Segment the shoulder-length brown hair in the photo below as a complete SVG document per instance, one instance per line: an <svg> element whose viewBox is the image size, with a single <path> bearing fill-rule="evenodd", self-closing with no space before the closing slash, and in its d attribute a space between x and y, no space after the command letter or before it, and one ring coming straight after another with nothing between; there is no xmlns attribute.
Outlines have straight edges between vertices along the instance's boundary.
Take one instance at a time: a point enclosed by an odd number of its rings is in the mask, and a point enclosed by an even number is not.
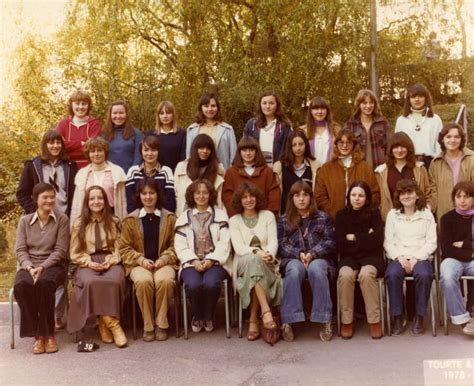
<svg viewBox="0 0 474 386"><path fill-rule="evenodd" d="M289 133L284 152L281 158L281 163L284 167L288 168L292 168L294 163L295 156L292 150L292 145L293 139L297 138L301 138L304 142L305 146L304 159L315 160L315 159L311 153L310 145L308 140L304 132L300 129L296 129Z"/></svg>
<svg viewBox="0 0 474 386"><path fill-rule="evenodd" d="M278 95L272 90L264 90L259 96L257 100L256 107L256 116L255 114L256 122L256 127L259 129L265 127L267 124L266 118L262 111L261 106L261 102L264 97L271 96L275 97L277 108L276 106L275 117L279 123L290 125L291 124L284 112L281 101Z"/></svg>
<svg viewBox="0 0 474 386"><path fill-rule="evenodd" d="M460 124L456 123L449 123L445 125L444 126L438 135L438 142L443 152L445 152L446 148L443 141L444 138L448 133L451 129L457 129L461 139L459 150L461 150L464 148L466 141L466 134L463 128Z"/></svg>
<svg viewBox="0 0 474 386"><path fill-rule="evenodd" d="M285 213L287 218L288 223L292 229L296 229L300 225L302 218L294 204L293 199L294 196L302 191L310 195L309 216L313 216L316 212L317 208L312 189L310 185L306 182L302 180L297 180L291 187L288 195L286 209Z"/></svg>
<svg viewBox="0 0 474 386"><path fill-rule="evenodd" d="M434 113L432 107L433 104L432 97L428 89L422 84L415 84L410 86L407 91L405 97L404 107L403 112L403 116L407 117L411 113L411 109L410 98L416 96L425 96L425 112L422 114L432 118Z"/></svg>
<svg viewBox="0 0 474 386"><path fill-rule="evenodd" d="M173 119L171 123L172 131L172 132L176 132L177 130L176 110L172 102L168 101L161 101L158 105L155 114L155 131L156 135L161 133L161 128L162 126L160 120L159 115L163 110L168 113L172 113Z"/></svg>
<svg viewBox="0 0 474 386"><path fill-rule="evenodd" d="M353 162L359 162L362 158L362 151L353 131L347 128L342 128L336 135L334 142L333 150L331 158L331 161L334 161L338 159L340 155L340 152L337 143L342 140L343 137L346 137L349 142L350 140L353 144L352 152Z"/></svg>
<svg viewBox="0 0 474 386"><path fill-rule="evenodd" d="M374 109L372 115L375 119L383 116L377 96L369 89L361 89L358 93L354 102L354 105L352 113L351 118L359 118L361 113L360 105L364 102L367 97L374 103Z"/></svg>
<svg viewBox="0 0 474 386"><path fill-rule="evenodd" d="M90 115L89 114L92 108L92 100L89 94L84 91L80 90L76 90L69 98L67 104L67 110L70 116L74 116L74 113L72 107L72 102L77 102L82 101L88 104L86 115Z"/></svg>
<svg viewBox="0 0 474 386"><path fill-rule="evenodd" d="M200 99L198 104L196 118L195 116L196 123L201 124L206 123L206 119L202 111L202 106L206 105L210 103L211 99L215 100L217 107L217 112L214 118L217 122L223 122L224 118L221 110L221 106L217 94L210 92L205 92Z"/></svg>
<svg viewBox="0 0 474 386"><path fill-rule="evenodd" d="M231 203L233 208L238 215L244 212L244 209L242 205L242 199L243 195L247 193L256 198L256 204L255 209L257 212L266 208L266 202L265 197L263 193L254 183L245 182L241 184L233 194Z"/></svg>
<svg viewBox="0 0 474 386"><path fill-rule="evenodd" d="M209 193L209 201L208 205L213 208L217 203L217 193L213 185L209 180L205 179L197 179L188 186L185 193L185 202L189 208L195 208L196 204L194 198L194 194L198 189L201 184L205 185L205 186Z"/></svg>
<svg viewBox="0 0 474 386"><path fill-rule="evenodd" d="M146 177L140 180L139 180L136 186L135 198L135 202L138 208L143 208L144 205L141 199L141 194L144 190L147 187L156 192L157 196L157 201L155 205L155 209L162 209L163 201L163 192L159 185L158 181L154 178L150 177Z"/></svg>
<svg viewBox="0 0 474 386"><path fill-rule="evenodd" d="M409 179L403 179L397 182L393 205L395 209L399 209L401 213L404 213L404 208L400 200L400 194L407 192L415 192L419 197L416 202L416 209L421 211L427 207L426 199L424 194L418 185L415 180Z"/></svg>
<svg viewBox="0 0 474 386"><path fill-rule="evenodd" d="M407 134L403 132L397 132L392 135L388 143L386 157L386 162L387 166L395 165L395 158L392 152L394 148L400 146L406 148L407 150L406 162L407 162L406 166L412 169L416 166L416 158L414 146L413 142Z"/></svg>
<svg viewBox="0 0 474 386"><path fill-rule="evenodd" d="M131 111L128 103L124 101L118 100L110 103L107 109L105 123L102 130L104 137L108 142L114 139L115 134L114 125L112 121L111 116L112 110L114 106L123 106L126 114L126 118L123 127L122 136L124 140L127 140L134 135L134 128L132 122Z"/></svg>
<svg viewBox="0 0 474 386"><path fill-rule="evenodd" d="M195 137L192 144L190 156L187 166L187 176L193 181L200 178L207 179L213 184L214 184L217 177L219 164L213 139L206 134L200 134ZM206 168L203 174L200 174L200 160L197 149L206 148L210 150L210 154L208 159Z"/></svg>
<svg viewBox="0 0 474 386"><path fill-rule="evenodd" d="M249 148L256 150L255 161L254 167L260 167L266 165L266 162L261 150L259 144L255 138L249 136L245 136L241 138L238 144L233 164L236 168L241 168L246 167L244 163L241 156L241 150Z"/></svg>
<svg viewBox="0 0 474 386"><path fill-rule="evenodd" d="M47 144L57 140L61 142L61 149L58 158L62 160L66 158L65 156L66 154L65 145L63 137L56 130L50 129L44 133L41 142L41 159L46 160L51 160L52 158L50 152L48 151Z"/></svg>
<svg viewBox="0 0 474 386"><path fill-rule="evenodd" d="M119 225L119 221L113 214L105 191L101 186L93 185L86 190L85 193L80 218L80 225L78 235L78 245L76 251L78 253L86 251L86 229L89 224L93 222L92 214L89 208L89 198L90 194L93 190L97 190L101 191L104 201L105 206L103 210L103 218L106 235L108 250L113 252L115 241L119 234L120 229Z"/></svg>
<svg viewBox="0 0 474 386"><path fill-rule="evenodd" d="M340 127L334 120L333 122L332 112L329 104L325 98L321 96L316 96L311 100L307 110L306 119L306 134L309 139L313 138L315 134L316 130L316 122L312 114L311 110L318 108L323 108L327 110L326 119L330 133L333 138Z"/></svg>
<svg viewBox="0 0 474 386"><path fill-rule="evenodd" d="M103 138L101 137L94 137L86 141L83 148L83 152L86 158L90 163L91 161L90 156L90 152L95 149L103 150L105 154L105 158L106 162L108 159L109 149L109 145L107 141Z"/></svg>

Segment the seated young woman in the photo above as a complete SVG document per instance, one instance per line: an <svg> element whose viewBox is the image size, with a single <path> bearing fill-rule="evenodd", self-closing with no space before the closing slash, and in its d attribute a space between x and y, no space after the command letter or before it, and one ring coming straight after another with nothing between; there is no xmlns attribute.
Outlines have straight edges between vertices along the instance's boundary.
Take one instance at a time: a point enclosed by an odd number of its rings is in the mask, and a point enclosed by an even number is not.
<svg viewBox="0 0 474 386"><path fill-rule="evenodd" d="M260 330L258 313L260 309L263 326L264 340L273 345L281 334L272 316L272 307L280 306L281 296L281 281L278 271L278 264L276 256L278 250L277 229L275 217L272 212L263 209L265 205L265 199L262 192L253 184L245 182L234 192L232 204L236 213L229 221L232 245L235 252L233 264L234 281L240 297L242 308L250 308L249 328L247 338L250 342L260 338Z"/></svg>
<svg viewBox="0 0 474 386"><path fill-rule="evenodd" d="M96 184L86 189L80 217L73 224L71 235L70 252L71 261L79 266L73 278L73 289L68 317L67 329L71 333L81 330L90 318L98 316L99 333L104 343L115 343L119 348L127 345L127 338L120 324L120 319L126 288L124 272L120 257L118 245L120 234L119 220L113 214L104 189Z"/></svg>
<svg viewBox="0 0 474 386"><path fill-rule="evenodd" d="M216 207L217 195L211 182L205 179L198 179L191 184L186 191L186 203L188 208L177 218L175 236L175 250L181 265L180 279L184 285L191 302L193 316L191 325L193 332L199 332L204 328L206 332L212 332L214 328L214 312L220 294L221 282L231 274L230 243L230 235L228 225L228 218L225 211Z"/></svg>
<svg viewBox="0 0 474 386"><path fill-rule="evenodd" d="M383 275L385 266L383 258L383 225L379 209L372 204L372 193L366 182L356 181L350 185L347 195L347 206L338 212L336 218L336 229L337 245L340 256L338 283L340 296L342 326L341 335L343 339L350 339L353 335L353 324L355 280L359 281L365 305L367 319L370 325L370 331L373 339L380 339L382 335L380 320L380 305L376 278Z"/></svg>
<svg viewBox="0 0 474 386"><path fill-rule="evenodd" d="M20 337L34 337L33 354L52 353L58 351L58 347L55 337L55 294L57 287L65 283L66 267L66 256L69 243L69 222L67 216L59 211L54 210L55 204L56 192L53 186L41 181L33 187L32 198L37 210L22 217L19 221L16 237L15 251L18 264L18 269L14 284L14 294L21 311Z"/></svg>
<svg viewBox="0 0 474 386"><path fill-rule="evenodd" d="M440 269L441 283L442 290L445 297L448 310L453 324L458 325L466 324L463 329L463 333L470 336L474 336L474 318L472 318L467 310L463 300L459 280L462 275L474 276L474 246L473 242L474 196L474 182L458 182L454 187L452 193L452 198L455 208L442 216L441 221L441 231L440 235L442 254L442 260Z"/></svg>
<svg viewBox="0 0 474 386"><path fill-rule="evenodd" d="M169 305L175 286L176 271L178 267L178 262L174 248L174 239L176 216L162 207L162 193L156 180L148 177L138 182L136 200L138 208L123 220L120 241L120 254L124 262L126 273L133 281L139 305L142 313L144 324L143 341L150 342L155 340L162 341L167 340L169 324L167 316Z"/></svg>
<svg viewBox="0 0 474 386"><path fill-rule="evenodd" d="M415 181L407 179L402 179L397 183L394 201L394 208L389 211L386 222L384 246L389 263L386 270L385 277L387 283L391 314L393 318L392 336L397 336L403 333L405 323L403 315L403 284L405 275L413 275L415 284L415 315L411 331L412 336L418 336L424 334L423 318L426 313L433 277L432 259L437 246L436 224L432 213L427 207L424 195Z"/></svg>
<svg viewBox="0 0 474 386"><path fill-rule="evenodd" d="M335 268L336 246L336 241L333 222L327 214L316 209L313 193L311 186L305 182L300 180L294 183L290 190L285 214L278 218L278 253L281 258L280 271L284 277L283 282L283 296L281 308L282 330L283 339L287 341L294 341L294 336L292 324L305 321L305 315L303 305L302 282L307 275L313 296L311 316L310 321L324 324L320 334L321 341L330 341L333 335L331 326L332 314L332 302L330 293L329 276Z"/></svg>

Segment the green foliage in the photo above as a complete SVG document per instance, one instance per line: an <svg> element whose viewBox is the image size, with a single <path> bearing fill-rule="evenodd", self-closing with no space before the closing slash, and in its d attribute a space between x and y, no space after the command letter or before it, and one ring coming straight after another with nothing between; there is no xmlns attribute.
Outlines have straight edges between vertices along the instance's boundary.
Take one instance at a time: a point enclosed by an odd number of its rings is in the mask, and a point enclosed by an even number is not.
<svg viewBox="0 0 474 386"><path fill-rule="evenodd" d="M2 223L0 223L0 256L2 256L4 254L8 247L8 243L7 238L6 231Z"/></svg>

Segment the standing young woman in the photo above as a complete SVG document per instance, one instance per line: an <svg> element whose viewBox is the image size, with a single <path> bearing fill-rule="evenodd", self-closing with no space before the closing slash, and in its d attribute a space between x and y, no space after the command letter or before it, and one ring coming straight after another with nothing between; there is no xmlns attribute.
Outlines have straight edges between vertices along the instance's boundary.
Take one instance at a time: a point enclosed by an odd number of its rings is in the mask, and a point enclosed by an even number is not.
<svg viewBox="0 0 474 386"><path fill-rule="evenodd" d="M321 165L312 155L310 150L310 146L306 137L303 131L298 129L290 132L284 153L280 161L275 162L272 169L276 175L282 193L280 209L280 213L285 213L288 193L292 185L298 180L302 180L311 185L314 189L317 171Z"/></svg>
<svg viewBox="0 0 474 386"><path fill-rule="evenodd" d="M214 312L221 290L221 282L231 273L230 248L230 235L228 227L228 218L225 211L216 207L217 195L211 183L204 179L198 179L189 186L186 192L186 203L189 209L182 213L176 223L175 246L176 253L181 264L180 278L191 301L193 318L191 325L193 332L199 332L204 328L206 332L212 332L214 328Z"/></svg>
<svg viewBox="0 0 474 386"><path fill-rule="evenodd" d="M136 199L138 208L123 220L120 242L120 254L124 262L126 273L134 283L136 294L143 318L144 324L143 340L148 343L155 340L162 341L167 339L169 326L167 313L175 285L176 271L178 267L178 262L174 248L175 215L162 208L162 193L156 180L152 178L146 178L138 182Z"/></svg>
<svg viewBox="0 0 474 386"><path fill-rule="evenodd" d="M256 107L256 116L248 121L245 126L243 131L243 135L255 138L259 144L266 162L270 167L275 162L280 159L283 154L286 144L288 135L291 131L291 124L284 112L279 98L274 91L270 90L261 93L258 99Z"/></svg>
<svg viewBox="0 0 474 386"><path fill-rule="evenodd" d="M225 172L223 165L218 160L215 148L214 141L206 134L200 134L195 137L192 145L190 157L177 165L174 176L174 182L176 197L176 214L178 218L185 209L185 194L187 189L192 182L198 179L207 179L212 183L217 194L217 207L223 209L222 196L222 189L224 181L223 177Z"/></svg>
<svg viewBox="0 0 474 386"><path fill-rule="evenodd" d="M383 258L383 225L379 209L372 205L372 194L368 185L363 181L354 181L348 190L346 207L337 213L336 220L336 229L337 245L340 256L338 283L340 296L342 326L341 335L343 339L350 339L353 335L353 321L355 280L359 281L365 305L367 319L370 325L370 331L373 339L380 339L382 335L380 320L380 305L376 278L384 275L385 266Z"/></svg>
<svg viewBox="0 0 474 386"><path fill-rule="evenodd" d="M169 167L174 172L178 163L186 158L186 130L177 127L176 111L174 105L169 101L163 101L158 104L155 116L155 127L147 132L146 135L154 135L158 137L161 148L166 149L166 152L160 152L158 160L159 164Z"/></svg>
<svg viewBox="0 0 474 386"><path fill-rule="evenodd" d="M438 222L444 214L454 208L451 193L454 186L461 181L474 181L474 152L466 147L466 133L459 124L451 123L444 126L438 137L438 141L442 151L433 160L429 169L429 173L431 184L432 195Z"/></svg>
<svg viewBox="0 0 474 386"><path fill-rule="evenodd" d="M75 188L70 218L72 226L82 211L82 207L84 200L85 191L90 187L96 185L101 186L105 191L107 195L109 205L113 208L113 213L120 219L124 218L127 214L125 187L126 176L122 168L108 161L108 143L103 137L97 137L87 141L84 147L84 153L86 157L91 163L77 172L75 179Z"/></svg>
<svg viewBox="0 0 474 386"><path fill-rule="evenodd" d="M125 101L115 101L110 104L107 110L105 126L102 129L102 135L109 143L109 153L108 160L123 168L125 175L131 166L139 164L141 160L141 156L139 150L139 145L143 138L141 131L133 126L132 122L131 113L129 106Z"/></svg>
<svg viewBox="0 0 474 386"><path fill-rule="evenodd" d="M196 122L190 125L187 130L186 143L186 157L190 157L192 144L195 137L199 134L208 134L214 141L219 162L223 165L226 171L233 162L237 145L234 131L231 125L225 122L221 110L221 106L216 94L207 92L201 97L198 106L198 111L196 117Z"/></svg>
<svg viewBox="0 0 474 386"><path fill-rule="evenodd" d="M438 155L441 150L438 143L438 135L443 126L440 117L433 112L432 105L433 104L431 95L425 86L421 84L416 84L409 87L406 94L403 115L397 118L395 128L395 132L403 131L413 140L416 155L419 160L424 162L426 168L428 169L433 158Z"/></svg>
<svg viewBox="0 0 474 386"><path fill-rule="evenodd" d="M72 228L70 250L71 261L79 266L73 278L73 289L68 317L67 329L71 333L76 332L82 329L91 316L99 316L99 332L103 343L114 343L119 347L124 347L127 343L127 339L119 321L125 296L126 286L124 272L121 262L118 243L120 235L119 220L114 216L109 204L106 191L102 187L95 185L88 188L85 193L80 217L74 223Z"/></svg>
<svg viewBox="0 0 474 386"><path fill-rule="evenodd" d="M144 162L139 165L135 165L130 168L127 174L126 188L127 204L127 210L129 214L138 208L136 198L136 189L138 182L148 177L153 178L157 181L164 196L163 207L174 214L176 207L176 200L175 195L173 174L171 168L160 164L158 160L161 152L159 139L155 136L147 135L138 146Z"/></svg>
<svg viewBox="0 0 474 386"><path fill-rule="evenodd" d="M276 217L270 211L264 210L265 199L262 192L253 184L245 182L234 192L232 204L237 214L232 217L229 222L232 244L235 252L233 262L234 282L240 296L242 308L246 309L250 306L249 326L247 340L253 341L259 338L260 334L258 311L260 310L263 324L264 340L272 345L278 340L280 333L273 318L271 307L279 306L281 298L281 280L278 274L277 254L278 248Z"/></svg>
<svg viewBox="0 0 474 386"><path fill-rule="evenodd" d="M325 163L331 159L332 152L334 144L334 140L336 133L340 130L340 126L334 121L333 121L331 109L326 99L320 96L316 96L311 100L306 117L306 125L302 127L309 141L311 154L318 160L321 165Z"/></svg>
<svg viewBox="0 0 474 386"><path fill-rule="evenodd" d="M381 200L380 207L383 220L385 221L387 214L393 207L393 202L397 184L400 179L413 179L417 183L424 195L430 208L434 210L431 198L431 189L427 171L422 161L416 161L413 143L406 133L398 132L391 137L388 144L386 158L386 162L375 169L375 174L381 193Z"/></svg>
<svg viewBox="0 0 474 386"><path fill-rule="evenodd" d="M92 101L90 95L84 92L79 90L72 94L68 101L68 112L70 116L61 120L56 126L55 130L60 133L64 140L66 153L69 159L76 162L78 169L85 167L89 162L85 157L83 152L86 141L92 138L99 136L101 129L99 119L89 115L92 108Z"/></svg>
<svg viewBox="0 0 474 386"><path fill-rule="evenodd" d="M294 334L291 324L305 321L305 315L303 305L302 285L304 278L308 277L313 297L310 321L322 323L323 327L320 333L320 340L325 341L331 340L333 335L331 326L332 314L332 302L330 293L329 278L336 266L336 241L333 222L327 214L317 210L310 185L301 180L294 183L289 192L288 203L285 214L278 218L278 253L281 258L280 271L283 277L283 296L281 310L283 340L294 341Z"/></svg>
<svg viewBox="0 0 474 386"><path fill-rule="evenodd" d="M369 186L372 193L373 202L376 206L380 201L380 191L373 171L371 167L362 157L361 150L353 132L347 129L343 129L337 133L333 153L331 160L325 164L319 169L314 192L316 202L319 208L330 215L334 220L338 211L345 207L348 188L353 182L358 180L365 181Z"/></svg>
<svg viewBox="0 0 474 386"><path fill-rule="evenodd" d="M33 212L22 217L19 221L17 230L15 247L18 269L14 284L14 294L21 311L20 337L35 337L33 348L33 354L50 353L58 352L58 347L55 337L55 318L54 314L56 289L64 283L66 275L66 258L69 242L69 221L65 214L54 210L56 192L53 186L41 181L33 187L32 198L37 209Z"/></svg>
<svg viewBox="0 0 474 386"><path fill-rule="evenodd" d="M474 182L463 181L456 184L453 189L452 196L455 208L442 216L441 223L441 230L440 234L442 254L442 261L440 269L440 282L449 312L453 324L458 325L466 324L462 331L467 335L474 336L474 318L471 317L465 306L461 292L460 279L461 275L474 276L474 250L473 239L474 219Z"/></svg>
<svg viewBox="0 0 474 386"><path fill-rule="evenodd" d="M347 121L344 127L354 132L356 138L363 152L365 159L373 169L384 162L388 142L390 135L390 129L387 120L382 114L379 102L375 94L371 90L363 89L359 91L355 101L352 115L349 121Z"/></svg>
<svg viewBox="0 0 474 386"><path fill-rule="evenodd" d="M56 210L69 216L71 210L72 200L74 192L74 181L77 170L76 162L65 159L65 150L64 141L61 135L54 130L47 130L43 136L41 143L41 155L25 162L16 194L18 201L24 210L26 214L32 213L37 210L37 206L32 197L34 186L41 182L51 183L56 193L55 198L55 208ZM67 299L65 295L64 287L61 283L56 292L55 325L57 329L61 329L65 327L64 321L66 308Z"/></svg>
<svg viewBox="0 0 474 386"><path fill-rule="evenodd" d="M403 289L404 275L409 274L413 275L415 284L415 303L416 314L410 331L413 336L422 335L424 331L423 318L426 313L433 277L432 259L437 247L436 223L432 214L427 207L423 193L414 180L404 179L398 182L395 194L394 208L389 211L386 222L384 246L389 263L386 270L385 277L387 283L391 314L393 318L392 336L397 336L403 333L404 329L403 304Z"/></svg>
<svg viewBox="0 0 474 386"><path fill-rule="evenodd" d="M244 182L249 182L257 186L263 193L266 200L266 204L265 209L272 211L276 216L279 211L281 194L278 182L272 169L266 163L257 141L250 137L244 136L239 142L234 163L225 173L222 195L223 202L229 216L236 214L232 205L232 196L236 189Z"/></svg>

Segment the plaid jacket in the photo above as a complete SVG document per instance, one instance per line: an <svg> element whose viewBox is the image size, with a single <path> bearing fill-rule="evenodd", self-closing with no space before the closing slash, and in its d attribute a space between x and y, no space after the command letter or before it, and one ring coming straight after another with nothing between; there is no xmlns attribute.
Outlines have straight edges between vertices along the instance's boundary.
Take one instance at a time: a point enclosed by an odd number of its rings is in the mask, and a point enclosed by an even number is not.
<svg viewBox="0 0 474 386"><path fill-rule="evenodd" d="M306 237L307 242L309 245L310 249L306 251L302 232L299 226L295 231L289 225L285 215L279 217L277 225L278 237L278 245L279 243L278 253L281 260L280 267L280 271L284 273L286 264L292 259L299 259L299 254L303 251L312 255L314 259L321 258L335 261L336 255L336 237L333 223L329 215L321 211L317 211L310 220L308 231Z"/></svg>

